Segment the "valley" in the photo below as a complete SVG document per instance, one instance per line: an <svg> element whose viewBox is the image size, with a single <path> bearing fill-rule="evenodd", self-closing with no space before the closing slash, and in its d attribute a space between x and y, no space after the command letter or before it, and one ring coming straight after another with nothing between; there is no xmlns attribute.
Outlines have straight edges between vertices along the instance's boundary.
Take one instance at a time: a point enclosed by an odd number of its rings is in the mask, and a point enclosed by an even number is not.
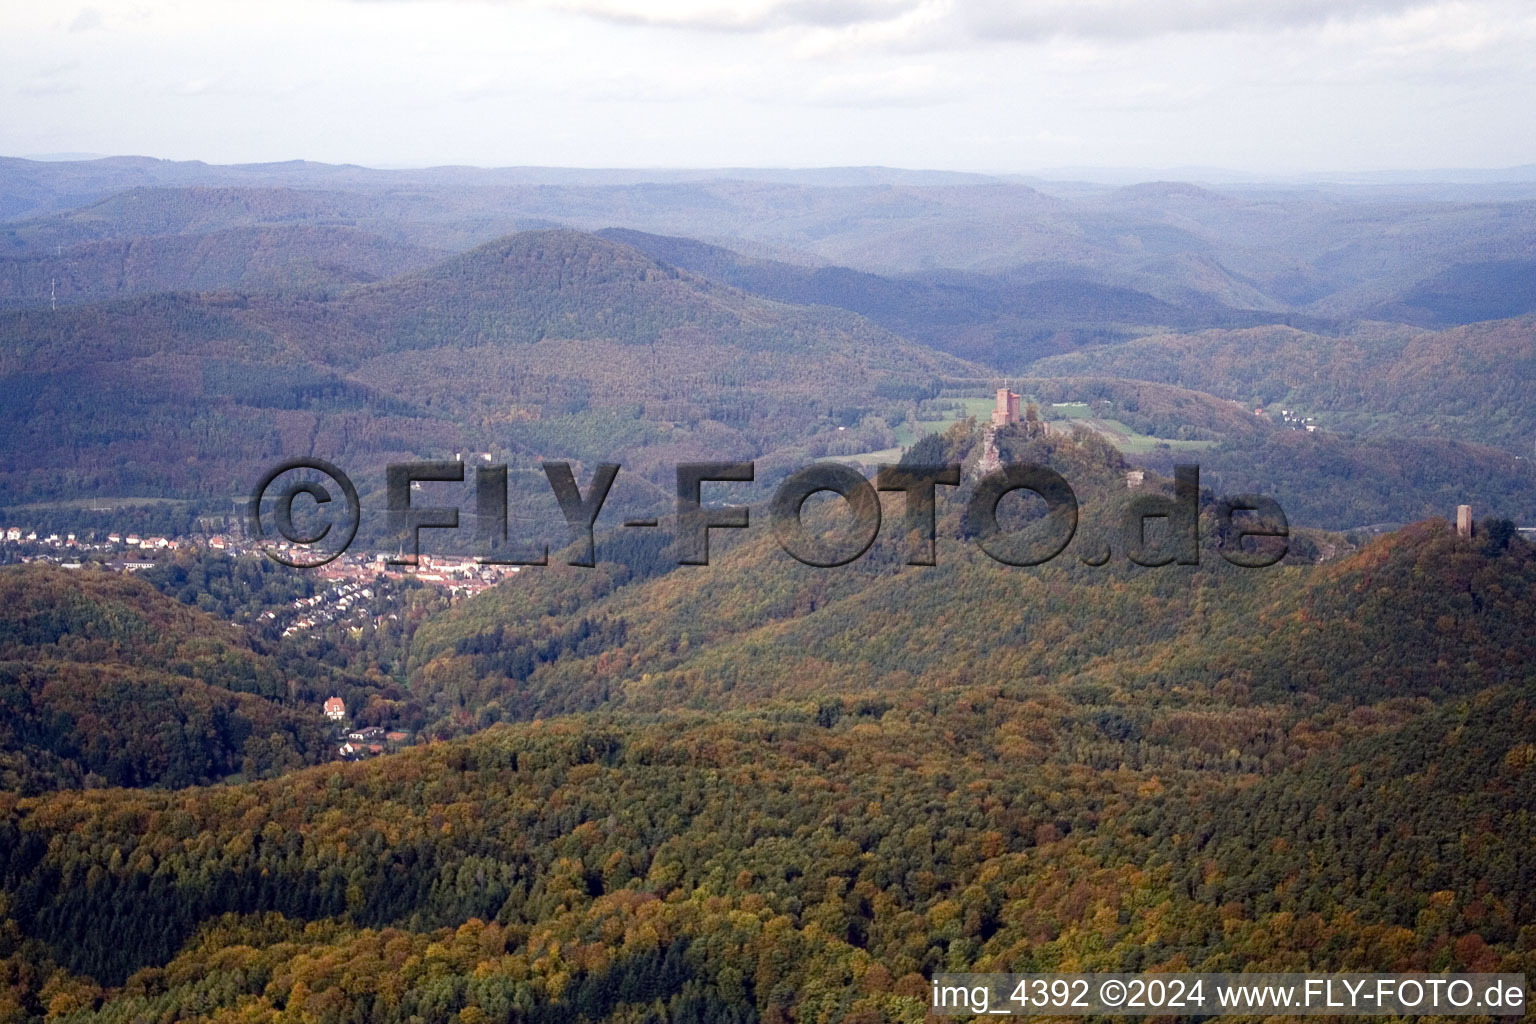
<svg viewBox="0 0 1536 1024"><path fill-rule="evenodd" d="M0 159L0 948L0 1021L481 1021L640 1024L926 1021L930 977L944 971L1536 972L1536 578L1532 303L1526 264L1536 225L1531 188L1103 185L873 168L705 173L209 164L117 159L49 164ZM786 554L770 529L770 497L789 473L815 463L960 467L935 500L935 565L911 564L903 493L884 492L879 537L849 565L815 569ZM361 493L356 545L325 569L291 570L264 557L243 520L251 486L276 462L303 456L342 466ZM1080 518L1063 556L1025 569L987 557L969 499L994 465L1046 466L1071 483ZM1197 561L1150 567L1131 562L1121 524L1197 462ZM680 564L676 464L752 461L752 482L710 484L708 505L748 515L752 528L711 530L709 565ZM431 460L462 464L465 483L425 482L412 504L458 506L460 529L422 531L422 566L389 565L409 545L385 516L386 466ZM549 545L547 566L477 562L475 467L507 466L507 544ZM583 568L543 468L567 461L584 494L599 463L622 463ZM1285 510L1287 537L1241 539L1218 499L1260 494ZM996 503L1008 532L1041 531L1044 503L1021 492ZM835 539L850 517L823 494L802 509L810 537ZM1225 556L1267 544L1275 565L1244 569Z"/></svg>

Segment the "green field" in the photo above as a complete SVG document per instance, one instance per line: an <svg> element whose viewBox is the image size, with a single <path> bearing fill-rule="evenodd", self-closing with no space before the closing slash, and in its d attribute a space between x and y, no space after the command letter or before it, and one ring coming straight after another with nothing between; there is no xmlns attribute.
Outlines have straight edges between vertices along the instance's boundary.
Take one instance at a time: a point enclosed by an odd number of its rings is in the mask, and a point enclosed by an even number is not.
<svg viewBox="0 0 1536 1024"><path fill-rule="evenodd" d="M1068 423L1084 426L1099 433L1126 454L1145 454L1164 446L1174 451L1195 451L1207 449L1218 443L1212 440L1189 440L1167 439L1139 433L1118 420L1084 416L1071 418L1066 421L1054 421L1056 425L1063 426Z"/></svg>
<svg viewBox="0 0 1536 1024"><path fill-rule="evenodd" d="M888 448L837 457L837 461L870 465L881 463L893 463L899 460L904 450L909 448L924 436L943 432L956 422L967 417L975 418L980 422L987 422L995 403L995 398L959 397L921 403L920 413L924 418L904 421L894 427L896 445ZM932 409L924 407L941 404L957 406L953 408Z"/></svg>
<svg viewBox="0 0 1536 1024"><path fill-rule="evenodd" d="M1081 419L1090 417L1090 408L1087 402L1068 402L1066 403L1052 403L1046 411L1046 418L1051 419Z"/></svg>
<svg viewBox="0 0 1536 1024"><path fill-rule="evenodd" d="M922 437L934 433L941 433L953 423L967 417L973 417L982 422L986 422L995 404L995 398L962 397L941 399L937 402L959 404L959 408L934 410L930 413L920 408L920 414L936 415L935 419L922 418L915 421L908 420L895 427L896 438L899 447L909 447Z"/></svg>
<svg viewBox="0 0 1536 1024"><path fill-rule="evenodd" d="M1212 447L1217 442L1206 440L1172 440L1139 433L1118 420L1093 416L1088 403L1078 402L1042 404L1032 396L1023 396L1020 404L1026 408L1032 403L1040 409L1042 417L1059 430L1069 430L1074 426L1083 426L1100 434L1126 454L1133 455L1150 453L1163 446L1175 451L1197 451ZM894 428L897 444L892 447L840 457L839 461L867 464L890 463L899 460L904 449L909 448L924 436L943 432L953 423L967 416L987 423L996 400L990 397L943 398L934 403L956 404L956 408L928 410L920 408L920 414L935 415L933 419L906 420Z"/></svg>
<svg viewBox="0 0 1536 1024"><path fill-rule="evenodd" d="M43 510L71 509L93 511L112 511L128 508L160 506L185 506L192 503L186 499L147 497L91 497L13 505L0 510L0 516Z"/></svg>

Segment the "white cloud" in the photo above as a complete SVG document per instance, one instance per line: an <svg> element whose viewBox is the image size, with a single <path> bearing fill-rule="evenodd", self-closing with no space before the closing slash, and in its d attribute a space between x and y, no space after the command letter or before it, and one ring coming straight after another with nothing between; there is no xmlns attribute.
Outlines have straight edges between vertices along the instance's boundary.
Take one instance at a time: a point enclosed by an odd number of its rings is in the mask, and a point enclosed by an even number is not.
<svg viewBox="0 0 1536 1024"><path fill-rule="evenodd" d="M102 27L103 20L100 11L92 7L86 7L81 9L68 26L68 31L74 33L85 32Z"/></svg>
<svg viewBox="0 0 1536 1024"><path fill-rule="evenodd" d="M711 31L754 32L792 27L813 28L838 28L892 20L921 5L921 0L729 0L657 0L653 4L631 0L547 0L549 6L619 23Z"/></svg>
<svg viewBox="0 0 1536 1024"><path fill-rule="evenodd" d="M1527 109L1536 89L1536 5L1529 0L1242 0L831 0L330 0L90 0L99 22L79 8L0 0L0 153L63 151L124 152L225 161L292 158L399 164L455 162L627 166L813 165L871 163L1002 171L1066 165L1226 166L1255 171L1421 166L1494 166L1536 162Z"/></svg>
<svg viewBox="0 0 1536 1024"><path fill-rule="evenodd" d="M994 40L1030 40L1057 37L1132 39L1176 33L1200 33L1306 27L1366 19L1423 6L1426 0L1182 0L1176 3L1150 3L1137 0L1032 0L1028 3L1010 3L1005 0L964 0L956 5L955 18L971 37Z"/></svg>
<svg viewBox="0 0 1536 1024"><path fill-rule="evenodd" d="M952 101L960 97L960 83L956 77L941 72L932 65L903 65L884 69L857 71L828 75L819 80L808 94L809 101L818 105L858 107L904 107L923 106Z"/></svg>
<svg viewBox="0 0 1536 1024"><path fill-rule="evenodd" d="M1060 37L1130 39L1170 34L1313 27L1362 20L1418 9L1449 6L1438 0L1019 0L501 0L512 5L540 6L622 24L702 31L742 33L793 30L866 32L883 27L901 26L930 33L928 43L957 46L978 41L1026 41ZM399 0L430 3L436 0Z"/></svg>

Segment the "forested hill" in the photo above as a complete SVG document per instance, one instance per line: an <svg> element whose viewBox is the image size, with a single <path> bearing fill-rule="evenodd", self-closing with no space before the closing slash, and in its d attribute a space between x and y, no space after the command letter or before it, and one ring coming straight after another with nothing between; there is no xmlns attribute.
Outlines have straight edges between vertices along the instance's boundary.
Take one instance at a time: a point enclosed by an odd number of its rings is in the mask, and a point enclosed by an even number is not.
<svg viewBox="0 0 1536 1024"><path fill-rule="evenodd" d="M810 569L785 554L765 527L738 543L717 535L710 566L649 575L629 566L636 553L619 537L598 540L598 569L544 569L457 606L418 630L413 648L412 689L449 736L457 707L505 720L609 707L640 711L740 707L997 679L1053 691L1084 690L1148 700L1170 690L1350 704L1400 697L1442 698L1524 678L1536 605L1536 566L1524 541L1461 540L1440 519L1417 525L1351 555L1343 538L1298 531L1289 561L1268 569L1238 569L1222 559L1217 524L1205 517L1199 566L1131 566L1122 550L1118 524L1131 497L1118 454L1090 436L1041 440L1004 435L1001 445L1012 459L1053 465L1072 483L1082 507L1077 536L1062 556L1037 569L1000 565L979 550L964 519L965 490L950 496L941 487L937 566L905 566L900 500L889 499L881 539L857 563L834 569ZM942 461L974 458L973 442L957 430L914 448L914 457ZM1106 566L1087 566L1104 545L1114 549ZM1143 488L1167 493L1169 482L1153 476Z"/></svg>
<svg viewBox="0 0 1536 1024"><path fill-rule="evenodd" d="M186 524L229 509L277 459L319 455L345 468L363 493L362 552L383 550L383 464L422 458L509 465L511 544L549 515L552 557L470 597L452 576L369 579L363 558L345 568L366 604L314 575L183 546L138 578L91 568L0 567L0 1024L173 1021L332 1024L915 1024L928 1018L928 980L940 971L1536 971L1536 551L1510 518L1529 511L1536 333L1527 287L1536 208L1523 185L1505 203L1328 190L1048 187L871 170L712 179L459 169L391 173L303 164L238 169L125 161L59 166L0 160L0 218L1 273L0 392L0 505L46 536L64 517L142 495L163 503L124 514ZM961 465L962 486L939 486L933 566L897 492L883 493L880 537L847 566L813 569L782 551L765 503L789 468L835 458L856 464ZM1046 565L1006 566L983 552L986 512L968 501L992 464L1047 465L1074 488L1079 516L1070 544ZM712 531L709 565L678 565L673 500L677 462L754 459L755 481L710 487L707 504L746 506L751 528ZM1174 463L1202 463L1197 562L1133 565L1129 510L1172 493ZM625 466L597 529L595 567L573 567L540 459ZM1218 497L1261 488L1292 514L1288 555L1267 568L1240 568ZM406 731L360 762L339 759L319 702L335 692L357 726ZM1040 500L1018 492L997 503L1011 539L1051 532ZM831 544L847 521L843 504L825 493L804 505L809 538ZM1027 394L1023 423L983 427L999 384ZM1469 538L1440 518L1470 499L1482 518ZM45 544L6 542L6 558L63 557ZM1414 521L1392 534L1324 532L1383 520ZM1454 326L1489 309L1512 318Z"/></svg>
<svg viewBox="0 0 1536 1024"><path fill-rule="evenodd" d="M674 271L627 247L575 232L530 232L483 247L434 267L337 296L157 295L105 304L0 313L0 415L4 416L0 505L89 494L205 497L221 512L278 457L318 454L361 474L391 460L448 457L457 450L648 463L667 469L681 457L750 457L794 444L802 456L820 454L842 427L870 426L870 448L891 443L879 415L932 390L940 376L985 376L972 365L906 341L849 312L774 303Z"/></svg>
<svg viewBox="0 0 1536 1024"><path fill-rule="evenodd" d="M187 291L273 291L312 295L338 291L353 285L383 280L443 258L442 252L388 240L344 225L286 225L237 227L207 233L97 240L17 255L8 254L0 244L0 308L79 303L156 292Z"/></svg>
<svg viewBox="0 0 1536 1024"><path fill-rule="evenodd" d="M1017 370L1032 360L1112 338L1130 337L1154 329L1192 329L1215 326L1243 326L1274 321L1274 311L1237 309L1209 296L1181 295L1173 302L1136 288L1105 282L1079 268L1049 264L1009 274L882 276L841 266L808 266L743 256L725 248L689 239L654 235L626 229L605 229L598 234L634 247L692 273L780 301L834 306L852 310L898 333L943 351L1002 369Z"/></svg>
<svg viewBox="0 0 1536 1024"><path fill-rule="evenodd" d="M128 575L89 570L67 570L40 567L8 567L0 573L0 776L5 789L22 792L85 784L124 786L189 786L238 774L254 777L328 759L332 755L329 731L316 703L300 704L285 672L251 647L243 632L163 595ZM334 670L309 665L303 693L308 698L313 683L323 686Z"/></svg>
<svg viewBox="0 0 1536 1024"><path fill-rule="evenodd" d="M350 293L338 302L339 311L366 329L385 331L379 349L422 347L426 345L533 344L543 339L604 340L633 345L653 345L666 340L692 337L724 347L766 350L785 355L835 357L838 348L863 344L863 357L913 360L912 369L964 368L967 364L929 351L880 329L857 316L828 309L811 309L765 300L670 267L629 246L572 230L527 231L484 245L386 284Z"/></svg>
<svg viewBox="0 0 1536 1024"><path fill-rule="evenodd" d="M235 1010L256 1021L300 1011L321 1022L477 1019L610 1021L685 1020L923 1019L925 976L937 970L1531 970L1531 774L1529 694L1495 710L1487 701L1406 721L1402 709L1346 720L1284 721L1263 708L1194 712L1172 708L1136 730L1094 708L992 688L895 697L885 709L818 721L814 714L635 721L572 720L513 727L360 765L307 770L273 783L169 793L65 793L40 802L0 797L0 870L6 880L12 998L24 1008L49 1000L61 1020L212 1019ZM54 959L85 976L52 972Z"/></svg>
<svg viewBox="0 0 1536 1024"><path fill-rule="evenodd" d="M1259 613L1207 645L1185 647L1167 660L1185 671L1243 678L1245 686L1276 697L1288 694L1345 705L1406 697L1440 700L1471 694L1495 686L1530 682L1536 647L1536 551L1513 534L1511 524L1487 524L1482 537L1460 538L1448 522L1439 519L1410 525L1337 562L1315 567L1301 586L1273 588Z"/></svg>
<svg viewBox="0 0 1536 1024"><path fill-rule="evenodd" d="M67 1020L273 1020L300 1012L320 1020L757 1021L923 1019L925 978L939 970L1536 970L1530 873L1535 869L1536 553L1496 522L1469 539L1433 520L1328 559L1323 536L1304 536L1316 557L1257 571L1228 566L1208 540L1199 566L1083 565L1077 552L1036 570L999 566L977 550L958 502L944 502L936 567L903 565L902 544L886 542L844 569L811 569L785 557L765 530L719 544L715 565L663 570L651 562L531 571L420 626L409 689L446 724L528 718L357 764L324 765L233 786L0 795L0 972L13 1013ZM29 664L144 673L150 656L209 691L254 660L228 632L120 577L15 571L5 652ZM1005 457L1054 465L1079 491L1087 541L1131 499L1120 456L1093 435L1036 437L1025 424L998 437ZM916 454L973 463L978 439L961 425ZM147 630L171 638L145 655L134 642ZM599 538L599 558L635 554Z"/></svg>
<svg viewBox="0 0 1536 1024"><path fill-rule="evenodd" d="M1246 597L1227 576L1101 577L1091 592L1060 573L989 587L975 567L949 580L950 604L926 609L952 658L887 670L859 660L911 628L877 592L863 610L864 633L844 639L818 626L820 604L795 625L840 663L815 686L771 692L790 660L806 635L773 627L744 634L728 676L705 638L676 652L695 670L653 673L655 707L517 724L359 764L308 768L271 781L171 792L85 791L0 800L0 953L16 1011L71 1020L276 1020L302 1012L315 1020L710 1021L923 1020L926 977L939 970L1534 970L1536 909L1528 882L1536 849L1536 686L1516 634L1533 621L1531 554L1518 539L1503 547L1458 539L1437 523L1381 542L1331 567L1278 569L1266 594ZM1088 603L1103 633L1170 623L1171 641L1123 660L1086 650L1072 608ZM1250 674L1281 647L1302 647L1327 684L1299 669L1295 689ZM1030 661L1052 647L1077 647L1082 667L1055 680ZM979 633L991 627L1014 639L1020 654L977 658ZM1022 603L1041 614L1021 631L1006 610ZM691 703L688 688L709 679L727 688ZM1001 612L994 625L967 622L980 602ZM1468 658L1441 665L1451 635ZM764 601L782 600L776 582L758 580ZM1422 661L1435 686L1404 669Z"/></svg>
<svg viewBox="0 0 1536 1024"><path fill-rule="evenodd" d="M1419 435L1496 445L1529 457L1531 435L1536 429L1536 405L1526 384L1536 372L1536 318L1526 316L1434 331L1368 322L1340 335L1322 335L1281 326L1149 337L1120 345L1054 357L1035 364L1032 371L1044 375L1096 375L1156 381L1268 407L1289 405L1316 416L1323 428L1381 435Z"/></svg>

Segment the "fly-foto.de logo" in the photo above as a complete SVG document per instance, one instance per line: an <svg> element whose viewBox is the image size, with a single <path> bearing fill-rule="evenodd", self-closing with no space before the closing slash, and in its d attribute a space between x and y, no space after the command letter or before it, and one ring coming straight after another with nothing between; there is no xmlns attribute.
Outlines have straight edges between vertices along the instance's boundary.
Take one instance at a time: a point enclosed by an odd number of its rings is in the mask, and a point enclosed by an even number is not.
<svg viewBox="0 0 1536 1024"><path fill-rule="evenodd" d="M939 489L961 486L961 465L880 465L872 482L849 465L818 462L790 474L777 487L768 506L769 527L781 549L804 565L825 568L851 564L871 548L882 527L881 491L902 494L902 528L908 565L935 565ZM319 458L295 458L271 467L254 488L246 508L250 533L276 562L298 568L319 567L341 555L357 536L362 506L353 481L335 465ZM966 534L995 562L1018 567L1041 565L1065 553L1078 532L1079 502L1069 482L1053 468L1018 462L985 475L972 486L965 507ZM1201 500L1198 465L1176 466L1173 495L1139 494L1128 502L1118 524L1118 549L1133 563L1147 567L1199 564ZM673 545L680 565L708 565L710 531L751 528L750 508L741 504L705 503L705 487L754 482L753 462L678 463ZM388 464L385 472L387 525L401 546L391 565L417 565L421 530L459 530L459 506L413 504L413 491L424 482L466 482L466 465L458 460ZM1210 500L1221 556L1234 565L1256 569L1276 564L1286 555L1289 527L1279 503L1263 495L1239 495ZM571 536L570 566L596 565L595 527L621 467L615 463L599 463L583 491L569 462L544 462L543 469ZM492 552L508 541L508 467L504 465L474 466L475 540L479 551ZM807 527L802 513L809 498L824 491L840 496L850 514L834 535ZM1044 501L1045 514L1022 526L1006 528L998 510L1004 498L1016 492L1029 492ZM480 554L475 559L485 565L547 566L548 545L516 555ZM1077 556L1084 565L1101 566L1113 556L1109 543L1100 541ZM624 520L624 528L657 528L659 518ZM306 526L297 525L294 504L304 502ZM1244 538L1260 538L1260 547L1244 547Z"/></svg>

